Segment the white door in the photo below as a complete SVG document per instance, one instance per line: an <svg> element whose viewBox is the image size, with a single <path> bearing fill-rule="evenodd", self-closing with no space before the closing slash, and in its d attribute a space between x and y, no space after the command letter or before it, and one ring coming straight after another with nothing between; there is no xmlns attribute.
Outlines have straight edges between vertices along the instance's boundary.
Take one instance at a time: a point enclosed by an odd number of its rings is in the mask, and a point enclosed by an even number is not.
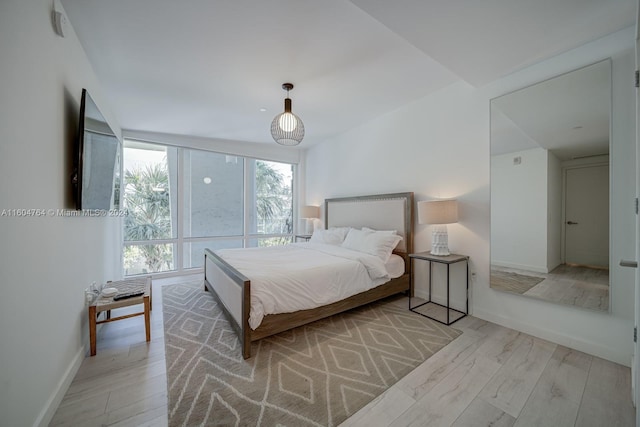
<svg viewBox="0 0 640 427"><path fill-rule="evenodd" d="M565 263L570 264L609 268L609 164L599 164L567 169L565 176Z"/></svg>

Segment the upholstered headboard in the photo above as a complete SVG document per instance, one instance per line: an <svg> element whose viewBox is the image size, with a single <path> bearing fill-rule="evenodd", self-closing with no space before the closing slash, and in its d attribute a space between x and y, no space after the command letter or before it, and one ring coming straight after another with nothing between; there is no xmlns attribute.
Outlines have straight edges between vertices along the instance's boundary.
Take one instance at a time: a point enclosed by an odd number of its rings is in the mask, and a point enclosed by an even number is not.
<svg viewBox="0 0 640 427"><path fill-rule="evenodd" d="M367 227L378 230L396 230L403 239L398 245L395 252L406 256L413 251L413 237L414 233L413 226L414 221L413 210L413 192L401 193L336 198L325 199L325 228L346 226L356 228Z"/></svg>

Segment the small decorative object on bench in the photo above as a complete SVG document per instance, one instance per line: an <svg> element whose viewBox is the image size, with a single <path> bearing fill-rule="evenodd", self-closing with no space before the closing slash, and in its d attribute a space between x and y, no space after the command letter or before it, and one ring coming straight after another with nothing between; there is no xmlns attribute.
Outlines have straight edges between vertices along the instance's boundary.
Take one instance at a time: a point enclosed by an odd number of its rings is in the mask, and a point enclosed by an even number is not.
<svg viewBox="0 0 640 427"><path fill-rule="evenodd" d="M109 287L108 288L104 288L101 293L101 296L108 298L114 297L118 292L118 290L117 288Z"/></svg>

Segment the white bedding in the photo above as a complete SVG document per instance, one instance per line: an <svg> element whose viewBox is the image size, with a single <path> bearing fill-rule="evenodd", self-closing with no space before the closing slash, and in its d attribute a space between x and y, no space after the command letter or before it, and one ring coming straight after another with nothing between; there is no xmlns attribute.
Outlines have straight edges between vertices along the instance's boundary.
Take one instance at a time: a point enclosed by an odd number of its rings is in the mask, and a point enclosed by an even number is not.
<svg viewBox="0 0 640 427"><path fill-rule="evenodd" d="M222 249L214 252L244 275L251 280L251 306L249 324L252 329L257 329L265 315L298 311L326 305L378 286L390 280L390 276L381 259L376 256L328 244L309 242L270 247L235 249Z"/></svg>
<svg viewBox="0 0 640 427"><path fill-rule="evenodd" d="M385 264L385 268L389 274L390 278L395 278L399 277L403 275L405 271L405 262L402 257L395 254L392 254L389 259Z"/></svg>

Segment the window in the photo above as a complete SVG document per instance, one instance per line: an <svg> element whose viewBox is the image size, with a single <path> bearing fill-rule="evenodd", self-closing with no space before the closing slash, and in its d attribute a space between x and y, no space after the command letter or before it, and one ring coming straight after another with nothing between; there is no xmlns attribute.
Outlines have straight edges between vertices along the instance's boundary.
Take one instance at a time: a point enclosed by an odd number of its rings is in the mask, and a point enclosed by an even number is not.
<svg viewBox="0 0 640 427"><path fill-rule="evenodd" d="M175 239L177 235L175 224L175 199L176 179L170 179L169 169L175 169L177 150L173 148L144 143L126 141L123 158L124 166L124 181L123 206L127 213L124 222L124 263L125 275L170 271L175 269Z"/></svg>
<svg viewBox="0 0 640 427"><path fill-rule="evenodd" d="M183 268L203 267L204 248L216 249L243 246L244 228L243 224L244 212L244 163L241 158L211 152L183 149L182 165L184 184L182 211L183 236L186 241L183 247ZM217 237L235 237L235 239L215 240L210 239Z"/></svg>
<svg viewBox="0 0 640 427"><path fill-rule="evenodd" d="M246 246L268 246L278 244L283 244L291 242L291 235L293 231L293 205L292 194L293 172L292 165L265 161L248 159L249 178L252 182L248 189L248 197L250 205L248 224L249 234L254 235L271 236L267 238L253 239Z"/></svg>
<svg viewBox="0 0 640 427"><path fill-rule="evenodd" d="M124 261L125 275L132 275L203 268L204 248L214 249L274 245L292 242L293 228L293 165L185 148L178 148L143 142L124 140L124 189L123 204L130 214L125 218L124 243Z"/></svg>

